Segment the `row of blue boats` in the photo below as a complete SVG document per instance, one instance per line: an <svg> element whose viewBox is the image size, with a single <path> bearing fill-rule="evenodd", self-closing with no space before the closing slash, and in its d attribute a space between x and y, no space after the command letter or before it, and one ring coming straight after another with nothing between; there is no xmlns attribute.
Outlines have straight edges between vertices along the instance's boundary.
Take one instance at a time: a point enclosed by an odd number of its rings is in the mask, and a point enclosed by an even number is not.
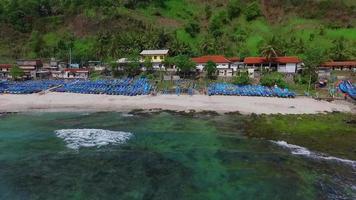
<svg viewBox="0 0 356 200"><path fill-rule="evenodd" d="M72 80L68 81L62 80L39 80L20 82L5 81L0 83L0 93L19 94L27 94L36 93L53 88L53 91L86 94L97 94L120 95L134 96L139 95L149 95L153 87L146 78L132 79L134 78L123 78L125 79L103 80L92 81L86 80ZM214 83L208 86L208 95L226 95L249 96L281 97L288 98L295 97L295 93L289 90L276 87L271 88L258 85L254 85L240 86L227 83ZM355 95L351 89L351 85L340 84L340 88L343 91L348 91L351 97ZM175 92L178 95L183 91L178 85ZM193 88L188 88L188 94L191 95L195 94Z"/></svg>
<svg viewBox="0 0 356 200"><path fill-rule="evenodd" d="M356 100L356 85L354 85L349 81L342 81L341 83L340 81L338 88L339 86L340 91L346 94L352 98L352 99Z"/></svg>
<svg viewBox="0 0 356 200"><path fill-rule="evenodd" d="M83 94L97 94L120 95L132 96L143 95L147 95L151 92L152 87L147 78L142 78L137 79L129 78L124 78L126 79L108 80L86 81L76 81L70 82L63 84L63 86L56 89L53 91L60 92L78 93Z"/></svg>
<svg viewBox="0 0 356 200"><path fill-rule="evenodd" d="M19 82L13 81L15 82L9 81L4 81L0 83L0 93L17 94L28 94L37 93L42 91L47 90L53 87L60 85L64 83L64 80L33 80L29 81L25 81Z"/></svg>
<svg viewBox="0 0 356 200"><path fill-rule="evenodd" d="M287 89L283 89L278 87L272 87L272 88L264 86L258 85L249 85L241 86L228 83L214 83L209 85L208 90L208 94L209 96L214 95L224 95L245 96L253 96L274 97L289 98L293 98L297 95L295 93Z"/></svg>

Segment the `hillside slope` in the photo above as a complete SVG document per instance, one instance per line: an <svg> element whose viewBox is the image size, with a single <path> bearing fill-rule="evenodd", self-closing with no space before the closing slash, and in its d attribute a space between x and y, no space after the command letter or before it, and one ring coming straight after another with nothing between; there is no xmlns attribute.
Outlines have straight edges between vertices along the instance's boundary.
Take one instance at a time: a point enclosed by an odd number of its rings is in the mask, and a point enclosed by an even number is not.
<svg viewBox="0 0 356 200"><path fill-rule="evenodd" d="M113 59L135 53L143 49L164 48L170 48L172 55L185 54L192 56L206 54L225 54L229 56L252 56L260 54L261 48L272 43L281 55L290 54L303 56L311 49L318 49L328 56L324 59L356 59L356 2L351 0L263 0L259 1L241 0L124 0L117 1L99 0L0 0L0 62L8 62L19 57L36 58L42 58L55 57L63 59L67 58L68 50L72 47L74 60L81 61L92 59Z"/></svg>

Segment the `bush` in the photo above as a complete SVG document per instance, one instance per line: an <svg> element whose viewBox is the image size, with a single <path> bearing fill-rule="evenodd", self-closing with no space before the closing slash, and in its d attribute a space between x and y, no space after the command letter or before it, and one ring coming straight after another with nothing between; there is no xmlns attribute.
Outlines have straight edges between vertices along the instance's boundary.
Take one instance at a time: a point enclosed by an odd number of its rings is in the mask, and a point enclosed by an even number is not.
<svg viewBox="0 0 356 200"><path fill-rule="evenodd" d="M233 81L234 84L241 85L247 85L251 84L251 80L249 76L248 77L248 73L243 73L241 74L236 77L235 78Z"/></svg>
<svg viewBox="0 0 356 200"><path fill-rule="evenodd" d="M100 72L96 71L95 71L91 73L90 72L89 79L92 80L98 80L102 78L100 77L102 77Z"/></svg>
<svg viewBox="0 0 356 200"><path fill-rule="evenodd" d="M257 2L252 2L254 3L249 4L245 10L245 13L247 21L250 21L255 19L259 16L261 15L259 6Z"/></svg>
<svg viewBox="0 0 356 200"><path fill-rule="evenodd" d="M261 77L260 82L261 85L271 87L275 85L279 86L277 87L285 88L287 85L287 83L285 82L283 74L276 72L271 72L273 73L268 73Z"/></svg>
<svg viewBox="0 0 356 200"><path fill-rule="evenodd" d="M194 22L191 22L187 24L185 28L186 32L190 34L193 38L194 37L198 34L199 34L200 30L200 27L198 23Z"/></svg>
<svg viewBox="0 0 356 200"><path fill-rule="evenodd" d="M24 71L16 65L14 66L10 69L10 73L13 79L16 80L22 78L23 74L24 76Z"/></svg>
<svg viewBox="0 0 356 200"><path fill-rule="evenodd" d="M234 18L239 17L240 14L242 9L242 5L241 0L230 0L227 5L227 11L229 19L233 19Z"/></svg>

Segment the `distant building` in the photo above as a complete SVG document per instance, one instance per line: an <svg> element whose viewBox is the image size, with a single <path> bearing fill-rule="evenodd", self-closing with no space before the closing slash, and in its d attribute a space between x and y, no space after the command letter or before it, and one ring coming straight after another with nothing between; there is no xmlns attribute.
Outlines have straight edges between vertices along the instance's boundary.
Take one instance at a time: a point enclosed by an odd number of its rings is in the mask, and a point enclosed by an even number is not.
<svg viewBox="0 0 356 200"><path fill-rule="evenodd" d="M238 57L229 57L231 58L226 58L231 61L230 68L234 69L233 70L234 74L238 71L242 69L244 69L244 64L243 59L242 59Z"/></svg>
<svg viewBox="0 0 356 200"><path fill-rule="evenodd" d="M319 79L327 79L331 76L331 72L334 70L343 71L351 71L356 72L356 61L327 61L329 62L322 63L319 68L318 71L318 75Z"/></svg>
<svg viewBox="0 0 356 200"><path fill-rule="evenodd" d="M0 80L3 79L10 79L11 77L10 70L12 66L12 64L0 64Z"/></svg>
<svg viewBox="0 0 356 200"><path fill-rule="evenodd" d="M89 77L89 71L88 69L78 68L67 68L66 70L65 68L62 74L63 75L58 74L59 78L70 79L88 79ZM61 75L63 77L60 77Z"/></svg>
<svg viewBox="0 0 356 200"><path fill-rule="evenodd" d="M38 73L37 72L41 70L43 66L42 61L38 59L28 59L30 60L24 59L19 59L21 60L17 60L16 63L19 67L20 68L24 71L24 77L28 78L32 78L35 79L40 77L40 74Z"/></svg>
<svg viewBox="0 0 356 200"><path fill-rule="evenodd" d="M320 67L323 68L327 68L333 70L351 70L356 68L356 61L329 61L329 62L322 63Z"/></svg>
<svg viewBox="0 0 356 200"><path fill-rule="evenodd" d="M298 57L290 56L288 57L280 57L272 58L268 60L264 57L246 57L244 60L245 68L259 70L265 69L266 70L273 71L277 71L281 73L290 74L294 74L298 72L302 67L302 62Z"/></svg>
<svg viewBox="0 0 356 200"><path fill-rule="evenodd" d="M52 57L49 61L43 62L43 66L42 69L44 70L51 71L49 72L54 71L58 71L59 69L59 61L53 58Z"/></svg>
<svg viewBox="0 0 356 200"><path fill-rule="evenodd" d="M106 69L105 64L100 61L88 61L88 66L91 70L96 71L104 71Z"/></svg>
<svg viewBox="0 0 356 200"><path fill-rule="evenodd" d="M153 66L154 69L158 69L163 70L165 69L165 67L163 63L166 57L168 56L169 50L143 50L140 54L141 58L140 62L142 63L147 59L148 59L152 62Z"/></svg>
<svg viewBox="0 0 356 200"><path fill-rule="evenodd" d="M196 68L198 72L203 72L206 65L209 61L216 63L217 67L217 72L219 76L221 76L228 77L233 76L233 69L230 65L232 62L223 56L221 55L208 55L206 56L192 58L192 61L196 63Z"/></svg>

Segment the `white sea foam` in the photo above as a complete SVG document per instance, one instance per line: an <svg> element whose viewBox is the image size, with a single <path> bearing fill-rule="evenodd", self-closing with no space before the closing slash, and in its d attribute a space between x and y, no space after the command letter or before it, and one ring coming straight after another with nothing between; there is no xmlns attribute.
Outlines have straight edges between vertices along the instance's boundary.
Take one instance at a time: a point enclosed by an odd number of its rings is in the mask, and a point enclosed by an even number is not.
<svg viewBox="0 0 356 200"><path fill-rule="evenodd" d="M308 157L310 158L323 160L332 161L343 163L349 165L350 165L354 168L356 168L356 161L329 156L320 153L314 152L313 152L304 147L298 146L299 145L288 144L287 142L283 141L271 141L272 143L277 144L277 145L290 150L293 155L298 155Z"/></svg>
<svg viewBox="0 0 356 200"><path fill-rule="evenodd" d="M111 144L123 144L132 137L132 133L126 132L117 131L113 131L98 129L63 129L61 130L56 130L55 133L58 137L63 139L66 143L68 148L74 149L78 149L81 147L99 147Z"/></svg>
<svg viewBox="0 0 356 200"><path fill-rule="evenodd" d="M122 116L125 117L133 117L135 115L127 113L122 113Z"/></svg>

